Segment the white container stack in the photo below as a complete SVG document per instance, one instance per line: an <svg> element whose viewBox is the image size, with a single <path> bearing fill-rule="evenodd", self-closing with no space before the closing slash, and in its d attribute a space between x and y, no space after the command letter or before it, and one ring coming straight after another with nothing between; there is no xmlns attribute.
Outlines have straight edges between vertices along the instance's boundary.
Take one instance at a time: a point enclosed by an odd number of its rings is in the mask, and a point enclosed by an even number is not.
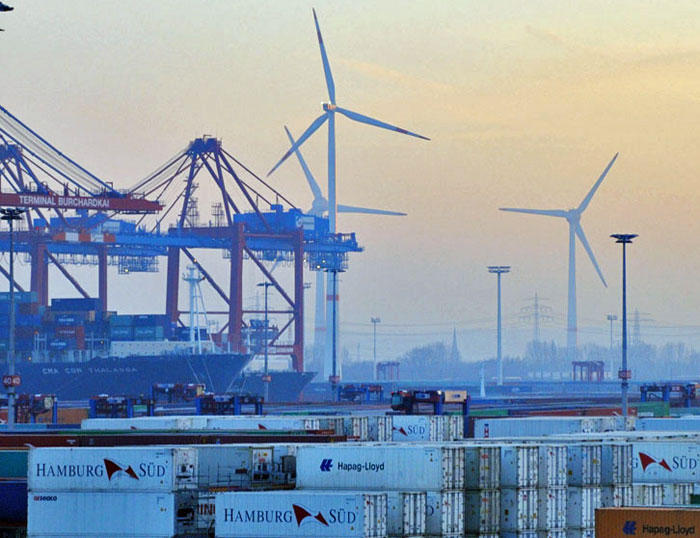
<svg viewBox="0 0 700 538"><path fill-rule="evenodd" d="M567 462L568 446L563 444L543 444L538 447L539 453L538 488L538 529L541 533L546 531L557 532L566 529L567 511Z"/></svg>
<svg viewBox="0 0 700 538"><path fill-rule="evenodd" d="M465 484L465 532L481 536L499 532L500 528L501 497L500 486L501 447L499 445L487 446L465 446L465 467L466 471Z"/></svg>
<svg viewBox="0 0 700 538"><path fill-rule="evenodd" d="M579 536L594 535L595 519L595 510L601 507L602 499L601 483L602 477L602 443L594 442L577 442L569 445L567 449L567 477L567 529Z"/></svg>
<svg viewBox="0 0 700 538"><path fill-rule="evenodd" d="M387 494L381 493L282 491L263 492L225 492L216 494L216 514L215 535L222 538L235 537L257 538L302 537L363 538L387 538Z"/></svg>
<svg viewBox="0 0 700 538"><path fill-rule="evenodd" d="M502 532L536 531L538 526L539 493L538 489L539 479L539 447L535 445L505 445L501 446L500 480L501 484L501 505L500 528Z"/></svg>
<svg viewBox="0 0 700 538"><path fill-rule="evenodd" d="M629 506L633 505L632 474L632 444L624 442L603 443L601 451L602 456L601 469L601 507L618 507Z"/></svg>
<svg viewBox="0 0 700 538"><path fill-rule="evenodd" d="M191 448L125 447L121 448L40 448L30 450L28 462L28 536L171 536L193 531L196 523L197 451Z"/></svg>
<svg viewBox="0 0 700 538"><path fill-rule="evenodd" d="M464 512L465 454L464 447L410 444L394 445L372 444L354 445L333 445L299 446L297 452L297 488L301 490L328 491L427 492L426 507L426 531L428 536L461 537L464 533ZM415 519L415 515L410 515L411 520Z"/></svg>

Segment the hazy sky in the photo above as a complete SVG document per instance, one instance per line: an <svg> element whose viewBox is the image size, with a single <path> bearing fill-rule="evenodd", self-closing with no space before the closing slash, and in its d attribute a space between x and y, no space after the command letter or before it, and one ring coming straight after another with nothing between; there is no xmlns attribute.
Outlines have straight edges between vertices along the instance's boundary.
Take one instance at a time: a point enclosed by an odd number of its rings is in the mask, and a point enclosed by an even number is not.
<svg viewBox="0 0 700 538"><path fill-rule="evenodd" d="M697 138L700 124L700 4L696 1L389 1L72 1L15 0L15 12L0 15L0 103L95 174L123 188L135 183L203 132L221 137L225 148L259 173L266 173L288 147L283 124L299 135L319 113L327 96L311 10L317 10L335 80L338 104L431 137L430 143L337 118L338 202L406 211L409 217L393 218L341 215L339 231L355 231L366 252L352 257L350 271L342 276L342 318L347 342L371 332L370 316L381 316L386 333L418 333L426 339L448 338L453 326L458 328L463 356L478 358L492 350L476 344L474 329L491 329L495 312L495 276L487 274L487 264L511 264L514 270L504 277L504 313L509 327L527 327L517 316L536 291L553 308L555 335L565 339L568 229L564 220L498 212L498 207L568 208L577 206L616 151L621 155L581 220L609 287L604 289L582 247L577 250L580 341L607 342L606 313L620 313L620 247L607 237L614 232L633 232L641 235L629 251L629 303L655 320L650 331L663 336L662 326L682 326L683 338L700 340L700 288L694 274L700 266ZM154 311L164 303L164 261L159 277L112 277L110 308ZM273 183L301 208L308 209L312 198L297 162L290 160L273 175ZM307 161L326 191L326 136L323 128L303 148ZM122 291L148 287L156 294L148 302ZM505 352L520 352L522 343L506 339ZM86 288L96 290L96 271L87 274ZM52 274L53 293L68 289ZM226 272L221 256L215 257L216 271ZM393 354L386 339L382 354Z"/></svg>

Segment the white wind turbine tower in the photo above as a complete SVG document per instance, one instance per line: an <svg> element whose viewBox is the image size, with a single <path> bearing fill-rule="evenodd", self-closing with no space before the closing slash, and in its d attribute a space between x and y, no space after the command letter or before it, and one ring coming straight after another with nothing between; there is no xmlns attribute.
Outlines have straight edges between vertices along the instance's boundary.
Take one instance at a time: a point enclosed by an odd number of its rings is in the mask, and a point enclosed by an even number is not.
<svg viewBox="0 0 700 538"><path fill-rule="evenodd" d="M336 104L335 86L328 58L315 11L313 10L314 21L321 54L326 83L330 102L322 104L323 113L316 119L310 125L299 138L270 171L267 175L271 175L279 166L315 132L328 121L328 204L329 232L334 235L337 231L336 222L337 218L336 181L335 120L336 113L346 117L354 121L426 140L430 139L421 135L341 107ZM337 285L335 294L327 295L326 316L326 327L334 326L333 317L335 317L335 331L329 331L326 340L325 358L324 365L332 364L333 357L329 354L333 343L328 340L332 333L338 334ZM335 275L328 271L327 276L327 288L332 289Z"/></svg>
<svg viewBox="0 0 700 538"><path fill-rule="evenodd" d="M611 168L620 153L616 153L586 196L577 208L566 210L549 210L514 208L499 208L503 211L515 212L565 218L569 225L569 256L568 279L567 340L567 353L569 360L574 360L577 346L577 308L576 303L575 252L576 236L580 240L599 276L604 286L607 287L605 280L587 240L580 222L581 217L595 193Z"/></svg>
<svg viewBox="0 0 700 538"><path fill-rule="evenodd" d="M325 288L322 271L317 271L315 277L316 283L315 302L314 337L314 349L323 351L325 344ZM327 212L329 207L328 200L324 197L318 184L313 176L297 146L294 151L306 178L313 195L312 207L308 210L308 214L321 217ZM337 213L355 213L396 216L405 216L406 213L393 211L337 204ZM290 142L294 148L295 141L289 130L285 125L285 130ZM328 370L333 365L324 365L324 370ZM326 379L330 375L330 371L324 373Z"/></svg>

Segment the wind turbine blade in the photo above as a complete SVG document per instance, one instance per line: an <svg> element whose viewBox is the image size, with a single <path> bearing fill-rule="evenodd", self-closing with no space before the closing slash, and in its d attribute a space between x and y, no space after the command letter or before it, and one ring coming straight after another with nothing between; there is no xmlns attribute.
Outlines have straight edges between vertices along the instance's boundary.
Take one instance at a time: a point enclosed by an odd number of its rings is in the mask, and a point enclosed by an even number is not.
<svg viewBox="0 0 700 538"><path fill-rule="evenodd" d="M300 164L308 182L312 192L315 199L324 199L320 188L310 171L301 153L298 148L295 151L296 156ZM284 128L293 148L295 141L288 128L285 125Z"/></svg>
<svg viewBox="0 0 700 538"><path fill-rule="evenodd" d="M430 140L430 139L419 134L411 132L401 128L366 116L340 107L336 107L336 111L355 121L397 132L422 139L426 140Z"/></svg>
<svg viewBox="0 0 700 538"><path fill-rule="evenodd" d="M607 287L607 284L600 269L585 235L580 223L577 223L575 230L576 234L584 247L602 282L605 287Z"/></svg>
<svg viewBox="0 0 700 538"><path fill-rule="evenodd" d="M563 210L544 210L536 209L514 208L498 208L502 211L523 213L530 214L542 215L547 216L560 217L565 218L567 213Z"/></svg>
<svg viewBox="0 0 700 538"><path fill-rule="evenodd" d="M578 212L583 212L587 207L596 191L604 179L619 155L617 152L610 162L604 170L599 178L591 189L578 208Z"/></svg>
<svg viewBox="0 0 700 538"><path fill-rule="evenodd" d="M330 100L332 104L335 104L335 88L332 74L320 28L315 10L314 8L313 13L322 59L325 77Z"/></svg>
<svg viewBox="0 0 700 538"><path fill-rule="evenodd" d="M328 119L326 112L315 120L284 155L272 169L268 172L267 176L269 176L292 154Z"/></svg>
<svg viewBox="0 0 700 538"><path fill-rule="evenodd" d="M406 216L406 213L387 210L376 209L359 207L358 206L342 205L338 204L337 207L337 212L350 213L375 214L378 215L401 216Z"/></svg>

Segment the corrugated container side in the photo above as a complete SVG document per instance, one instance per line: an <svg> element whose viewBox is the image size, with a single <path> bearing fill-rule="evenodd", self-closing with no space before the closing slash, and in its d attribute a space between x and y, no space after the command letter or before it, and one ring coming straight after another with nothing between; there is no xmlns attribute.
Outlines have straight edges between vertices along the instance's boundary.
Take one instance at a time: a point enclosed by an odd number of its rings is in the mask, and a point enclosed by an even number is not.
<svg viewBox="0 0 700 538"><path fill-rule="evenodd" d="M387 497L387 532L389 536L398 536L402 537L415 536L424 536L426 532L427 504L427 492L388 492Z"/></svg>
<svg viewBox="0 0 700 538"><path fill-rule="evenodd" d="M539 459L538 486L543 488L567 486L567 445L555 445L547 444L539 446Z"/></svg>
<svg viewBox="0 0 700 538"><path fill-rule="evenodd" d="M600 485L601 481L601 466L602 444L586 443L580 444L569 445L567 450L568 468L568 485L573 486L589 486Z"/></svg>
<svg viewBox="0 0 700 538"><path fill-rule="evenodd" d="M340 433L351 437L356 438L361 441L365 441L369 440L369 417L365 416L348 416L343 419L344 425L344 430Z"/></svg>
<svg viewBox="0 0 700 538"><path fill-rule="evenodd" d="M682 483L676 483L672 484L663 484L663 505L686 505L690 504L690 496L693 494L694 484Z"/></svg>
<svg viewBox="0 0 700 538"><path fill-rule="evenodd" d="M384 538L387 534L387 494L367 494L352 492L340 493L332 491L317 492L285 491L267 491L263 492L224 492L216 494L216 512L215 533L217 537L277 538L290 536L348 538Z"/></svg>
<svg viewBox="0 0 700 538"><path fill-rule="evenodd" d="M633 484L633 506L660 506L663 504L664 492L664 484Z"/></svg>
<svg viewBox="0 0 700 538"><path fill-rule="evenodd" d="M598 486L586 486L582 487L569 487L567 490L567 528L578 529L590 529L594 527L595 523L595 510L601 506L601 488Z"/></svg>
<svg viewBox="0 0 700 538"><path fill-rule="evenodd" d="M426 532L427 536L439 536L443 537L452 536L464 536L465 517L464 508L465 503L463 491L446 491L444 492L427 492Z"/></svg>
<svg viewBox="0 0 700 538"><path fill-rule="evenodd" d="M469 446L465 447L465 467L466 471L465 486L467 490L473 489L477 490L486 489L491 489L500 487L501 446L497 445L495 446Z"/></svg>
<svg viewBox="0 0 700 538"><path fill-rule="evenodd" d="M149 493L133 492L125 496L123 492L82 492L44 491L39 493L29 493L28 498L28 520L27 527L28 535L34 537L64 536L123 537L170 537L194 530L195 522L196 497L190 494L186 495L165 492Z"/></svg>
<svg viewBox="0 0 700 538"><path fill-rule="evenodd" d="M634 500L633 485L611 485L601 487L601 507L618 507L633 506Z"/></svg>
<svg viewBox="0 0 700 538"><path fill-rule="evenodd" d="M320 429L329 430L333 430L336 435L345 435L345 419L342 417L324 417L320 419Z"/></svg>
<svg viewBox="0 0 700 538"><path fill-rule="evenodd" d="M537 487L539 479L539 450L537 446L533 445L504 445L501 446L501 486L518 488Z"/></svg>
<svg viewBox="0 0 700 538"><path fill-rule="evenodd" d="M521 531L536 530L538 525L538 504L539 490L536 488L501 488L501 508L500 527L502 532L507 531Z"/></svg>
<svg viewBox="0 0 700 538"><path fill-rule="evenodd" d="M378 416L376 423L376 440L380 442L389 442L392 440L393 418L392 416Z"/></svg>
<svg viewBox="0 0 700 538"><path fill-rule="evenodd" d="M460 440L464 438L464 417L461 415L448 415L449 440Z"/></svg>
<svg viewBox="0 0 700 538"><path fill-rule="evenodd" d="M604 485L628 485L632 484L632 445L629 443L606 443L602 447L601 483Z"/></svg>
<svg viewBox="0 0 700 538"><path fill-rule="evenodd" d="M559 487L544 488L539 490L538 497L539 506L538 507L538 522L537 527L541 530L565 529L567 524L567 486Z"/></svg>
<svg viewBox="0 0 700 538"><path fill-rule="evenodd" d="M500 517L501 507L500 490L495 489L476 491L467 491L465 494L465 532L478 534L489 533L497 533L500 528Z"/></svg>

